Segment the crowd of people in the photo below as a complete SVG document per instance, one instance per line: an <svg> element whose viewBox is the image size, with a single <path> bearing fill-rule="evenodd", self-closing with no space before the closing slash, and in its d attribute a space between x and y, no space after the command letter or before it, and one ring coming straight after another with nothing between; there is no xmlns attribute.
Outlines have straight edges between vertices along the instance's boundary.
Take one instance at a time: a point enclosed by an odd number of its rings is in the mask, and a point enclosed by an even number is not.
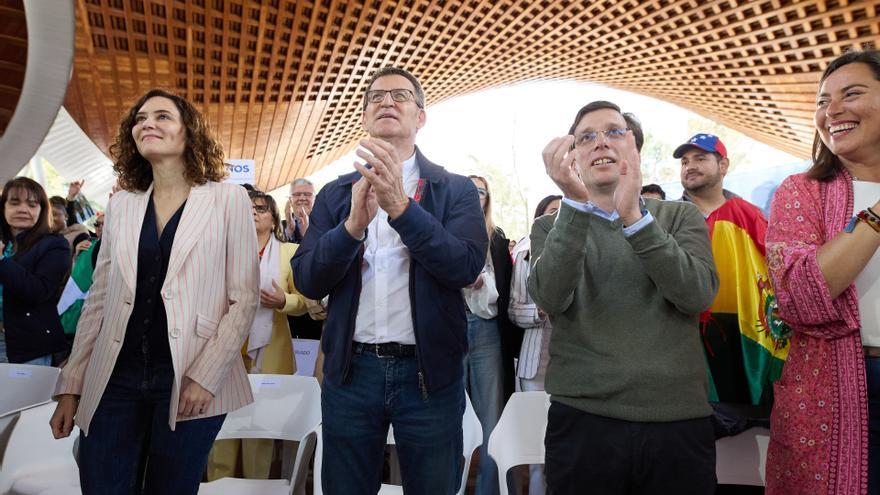
<svg viewBox="0 0 880 495"><path fill-rule="evenodd" d="M380 488L388 428L393 425L405 493L449 495L461 481L462 417L468 396L484 430L475 493L495 495L503 482L518 490L513 474L502 480L487 450L489 438L514 390L548 392L545 464L529 466L528 493L676 493L713 494L716 487L715 440L740 431L723 420L734 404L770 412L771 437L766 465L767 493L877 494L880 485L880 162L880 51L847 52L827 66L818 88L812 168L785 180L776 193L769 222L758 208L722 186L730 161L722 140L699 132L676 149L684 195L672 201L657 184L643 185L639 156L645 135L637 117L609 101L594 101L578 109L567 133L550 141L541 153L547 174L559 189L538 203L530 236L511 241L492 218L492 186L485 177L456 175L429 160L415 143L426 120L425 93L417 77L402 68L386 67L371 75L362 102L363 131L353 171L316 190L305 177L294 180L283 209L265 192L226 183L222 150L201 113L186 99L161 89L150 90L129 107L111 149L119 187L89 232L75 206L83 182L71 183L68 197L49 197L38 183L23 176L7 181L0 196L0 316L0 358L15 363L62 367L51 428L57 439L81 428L78 460L83 493L196 493L201 480L235 476L268 478L276 450L272 440L214 441L227 413L253 401L247 373L294 374L292 337L321 339L323 463L319 475L326 494L374 493Z"/></svg>

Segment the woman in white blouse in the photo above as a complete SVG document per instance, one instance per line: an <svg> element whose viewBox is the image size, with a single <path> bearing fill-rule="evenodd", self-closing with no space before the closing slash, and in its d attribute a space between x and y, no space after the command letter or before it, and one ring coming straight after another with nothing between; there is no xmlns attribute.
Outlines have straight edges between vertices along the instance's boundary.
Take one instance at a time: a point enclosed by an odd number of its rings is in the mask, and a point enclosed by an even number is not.
<svg viewBox="0 0 880 495"><path fill-rule="evenodd" d="M549 343L552 327L546 315L534 302L528 293L527 284L530 268L529 254L530 250L530 237L523 237L512 250L514 261L511 285L511 295L509 307L509 317L512 322L525 330L517 368L521 391L543 391L545 374L549 361ZM560 207L561 195L550 195L541 200L537 206L534 217L536 219L544 215L554 215ZM542 464L530 465L529 494L543 494L545 490Z"/></svg>

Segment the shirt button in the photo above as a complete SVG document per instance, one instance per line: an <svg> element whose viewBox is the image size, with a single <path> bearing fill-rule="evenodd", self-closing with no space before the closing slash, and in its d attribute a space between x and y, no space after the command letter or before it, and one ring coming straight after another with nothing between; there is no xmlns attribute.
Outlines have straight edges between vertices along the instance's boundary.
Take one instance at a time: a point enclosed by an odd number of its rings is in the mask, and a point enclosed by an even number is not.
<svg viewBox="0 0 880 495"><path fill-rule="evenodd" d="M178 328L174 328L170 330L170 334L172 338L178 338L180 332Z"/></svg>
<svg viewBox="0 0 880 495"><path fill-rule="evenodd" d="M162 294L165 299L172 299L173 294L171 290L170 289L166 289Z"/></svg>
<svg viewBox="0 0 880 495"><path fill-rule="evenodd" d="M30 314L28 311L26 314L26 317L29 317L30 315Z"/></svg>
<svg viewBox="0 0 880 495"><path fill-rule="evenodd" d="M149 325L150 321L150 319L149 318L145 318L143 322L145 325Z"/></svg>
<svg viewBox="0 0 880 495"><path fill-rule="evenodd" d="M152 298L148 298L146 301L147 304L152 304L153 301Z"/></svg>
<svg viewBox="0 0 880 495"><path fill-rule="evenodd" d="M156 277L154 276L150 276L149 279L150 282L154 282L156 281Z"/></svg>
<svg viewBox="0 0 880 495"><path fill-rule="evenodd" d="M50 330L46 330L46 333L49 334L51 333Z"/></svg>

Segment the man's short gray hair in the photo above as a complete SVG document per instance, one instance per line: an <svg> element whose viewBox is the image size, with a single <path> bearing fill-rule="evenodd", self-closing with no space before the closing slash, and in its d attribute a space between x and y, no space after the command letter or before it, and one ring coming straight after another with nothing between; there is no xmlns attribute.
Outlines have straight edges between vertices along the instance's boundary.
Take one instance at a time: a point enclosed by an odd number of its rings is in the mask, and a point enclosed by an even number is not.
<svg viewBox="0 0 880 495"><path fill-rule="evenodd" d="M306 185L314 186L313 182L305 178L296 178L291 182L291 186Z"/></svg>

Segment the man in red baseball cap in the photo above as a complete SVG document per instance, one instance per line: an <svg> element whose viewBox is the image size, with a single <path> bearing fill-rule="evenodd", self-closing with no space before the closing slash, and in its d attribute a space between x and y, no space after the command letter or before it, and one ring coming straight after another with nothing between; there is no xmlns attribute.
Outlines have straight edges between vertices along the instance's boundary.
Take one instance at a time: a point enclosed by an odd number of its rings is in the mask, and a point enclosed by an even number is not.
<svg viewBox="0 0 880 495"><path fill-rule="evenodd" d="M673 156L681 160L681 182L684 189L682 200L691 202L699 208L707 220L720 287L712 308L701 316L702 337L710 372L710 401L755 405L769 405L772 400L772 382L778 378L788 351L788 341L783 327L773 313L765 310L772 301L773 291L769 284L765 259L765 234L767 222L759 208L731 192L723 188L723 178L729 167L726 147L717 136L700 132L675 150Z"/></svg>
<svg viewBox="0 0 880 495"><path fill-rule="evenodd" d="M722 188L723 178L726 174L729 166L726 147L718 137L712 134L699 133L677 148L673 153L673 157L681 160L681 182L684 189L682 200L691 202L699 208L706 218L729 199L739 196Z"/></svg>

